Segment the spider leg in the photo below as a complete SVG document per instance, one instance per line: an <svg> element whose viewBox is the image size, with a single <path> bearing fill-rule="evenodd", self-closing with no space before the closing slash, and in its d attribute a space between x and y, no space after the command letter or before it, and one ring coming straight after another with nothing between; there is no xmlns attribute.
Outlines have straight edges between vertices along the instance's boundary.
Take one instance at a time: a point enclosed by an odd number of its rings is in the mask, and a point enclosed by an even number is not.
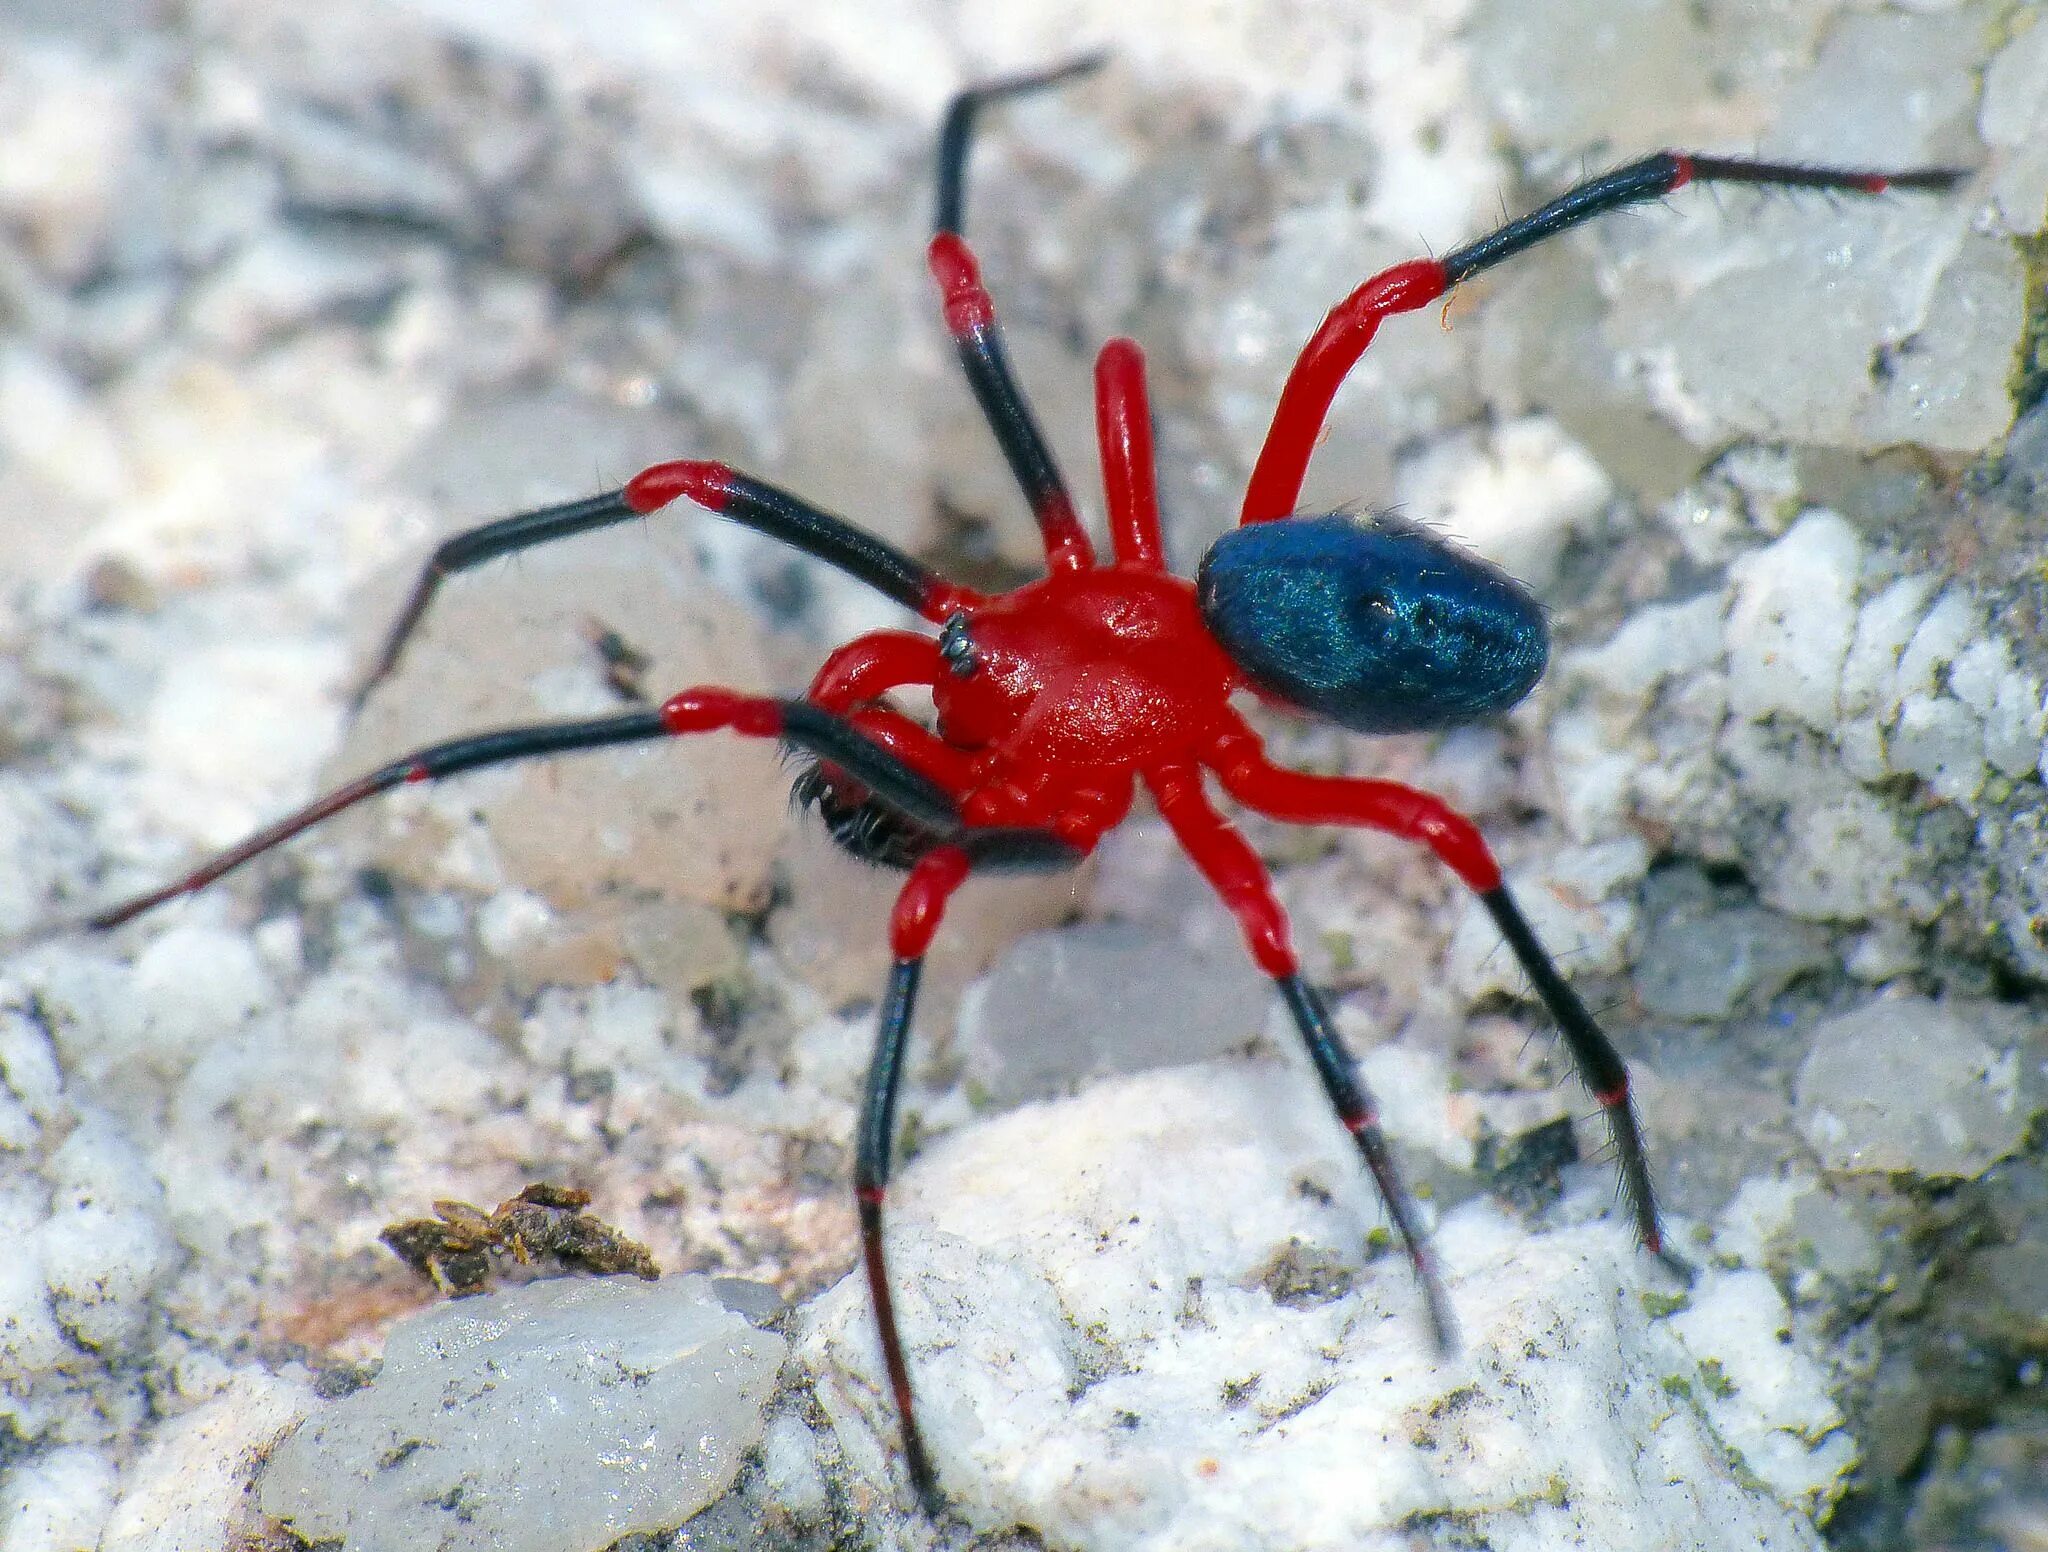
<svg viewBox="0 0 2048 1552"><path fill-rule="evenodd" d="M905 1459L914 1486L927 1512L936 1518L942 1507L933 1470L916 1422L911 1385L886 1267L882 1230L882 1211L891 1172L895 1107L909 1030L926 950L936 932L951 894L967 876L972 864L964 850L943 846L918 859L898 896L891 922L892 965L883 996L874 1052L866 1080L858 1128L855 1185L865 1271L883 1359L898 1414Z"/></svg>
<svg viewBox="0 0 2048 1552"><path fill-rule="evenodd" d="M369 695L395 668L445 578L499 557L650 514L680 497L834 566L935 623L978 600L974 593L949 583L877 537L790 494L714 462L682 461L652 465L616 490L503 518L453 535L438 545L386 636L374 664L352 696L351 709L358 711Z"/></svg>
<svg viewBox="0 0 2048 1552"><path fill-rule="evenodd" d="M171 883L97 912L75 925L91 930L110 930L173 898L195 892L249 861L361 801L399 787L522 759L724 729L746 736L775 738L830 762L886 802L948 840L966 856L985 867L1014 870L1058 869L1079 861L1079 851L1047 830L967 826L950 791L847 719L804 700L779 700L706 685L679 692L657 708L592 719L516 726L455 739L406 754L318 798L209 859Z"/></svg>
<svg viewBox="0 0 2048 1552"><path fill-rule="evenodd" d="M1639 1239L1648 1250L1678 1270L1683 1264L1665 1250L1642 1134L1631 1103L1628 1072L1622 1057L1541 945L1502 878L1500 869L1474 824L1434 795L1388 781L1314 776L1281 768L1266 759L1255 734L1243 726L1219 739L1206 760L1232 796L1256 812L1291 823L1345 825L1374 829L1428 846L1481 899L1560 1031L1578 1072L1606 1114L1623 1187Z"/></svg>
<svg viewBox="0 0 2048 1552"><path fill-rule="evenodd" d="M1609 212L1660 199L1691 183L1728 183L1877 196L1890 190L1941 191L1955 186L1966 175L1957 169L1927 168L1892 172L1809 166L1665 151L1582 182L1545 206L1437 259L1408 260L1373 276L1332 310L1304 347L1289 374L1245 492L1239 522L1254 523L1285 517L1295 510L1308 463L1337 390L1388 316L1422 308L1462 281L1540 242Z"/></svg>
<svg viewBox="0 0 2048 1552"><path fill-rule="evenodd" d="M1301 977L1285 912L1275 897L1267 871L1243 836L1206 800L1199 769L1191 764L1149 768L1143 775L1161 813L1185 851L1239 921L1254 961L1275 981L1339 1119L1353 1137L1413 1267L1422 1290L1436 1344L1447 1353L1455 1344L1455 1324L1421 1231L1378 1122L1373 1100L1338 1038L1320 995Z"/></svg>
<svg viewBox="0 0 2048 1552"><path fill-rule="evenodd" d="M1053 86L1100 67L1105 58L1099 53L1038 73L1001 80L962 92L949 104L939 140L935 234L928 248L928 266L942 293L945 320L971 388L1041 530L1048 562L1052 570L1085 570L1094 564L1093 550L1079 522L1070 493L1008 361L997 325L993 303L981 280L978 263L963 236L966 163L979 110L991 102Z"/></svg>
<svg viewBox="0 0 2048 1552"><path fill-rule="evenodd" d="M1097 432L1113 550L1119 562L1157 571L1164 568L1164 560L1144 356L1135 341L1116 337L1103 346L1096 363Z"/></svg>
<svg viewBox="0 0 2048 1552"><path fill-rule="evenodd" d="M1097 51L1042 70L985 82L961 91L950 102L943 117L938 147L934 231L959 233L965 230L965 174L977 119L984 106L1049 89L1098 70L1107 63L1108 54Z"/></svg>

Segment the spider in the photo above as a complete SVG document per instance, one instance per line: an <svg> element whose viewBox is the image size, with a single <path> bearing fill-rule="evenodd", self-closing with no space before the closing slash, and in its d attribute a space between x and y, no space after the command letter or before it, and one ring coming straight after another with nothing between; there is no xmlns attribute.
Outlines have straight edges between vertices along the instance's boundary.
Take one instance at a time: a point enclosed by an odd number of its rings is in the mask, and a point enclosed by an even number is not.
<svg viewBox="0 0 2048 1552"><path fill-rule="evenodd" d="M710 685L683 689L657 707L590 719L507 727L420 748L324 795L162 887L100 911L78 925L105 931L207 883L375 793L507 761L720 730L780 742L802 761L793 792L855 858L905 873L888 929L892 954L857 1134L856 1198L864 1267L909 1478L928 1511L941 1506L888 1283L882 1223L896 1099L924 957L954 893L974 872L1071 868L1131 811L1141 784L1181 846L1237 920L1252 958L1273 981L1339 1122L1354 1140L1412 1268L1439 1349L1453 1345L1453 1318L1367 1092L1318 992L1304 978L1266 867L1208 795L1210 781L1247 809L1288 823L1361 826L1425 845L1480 899L1561 1032L1576 1069L1604 1112L1633 1229L1646 1250L1669 1261L1624 1061L1538 940L1475 825L1434 795L1389 781L1301 774L1273 763L1231 697L1241 691L1364 734L1447 729L1505 711L1527 695L1545 669L1549 639L1540 604L1510 576L1425 529L1388 515L1295 514L1307 464L1337 390L1387 317L1428 307L1466 279L1592 218L1708 181L1861 194L1951 188L1962 175L1947 168L1881 173L1666 152L1584 181L1545 206L1441 257L1409 260L1372 277L1329 312L1288 373L1233 528L1212 544L1192 581L1164 566L1143 354L1132 339L1111 339L1095 363L1096 413L1112 557L1100 560L1006 356L993 304L963 233L966 163L981 110L1096 70L1095 56L966 89L949 104L938 143L936 223L927 258L967 380L1042 534L1046 575L989 596L955 583L845 520L718 462L660 462L605 494L516 514L454 535L434 551L353 699L356 707L392 673L445 578L525 548L646 516L683 499L839 569L920 617L937 631L876 630L832 651L801 698L779 699ZM888 700L902 685L928 688L936 714L929 728Z"/></svg>

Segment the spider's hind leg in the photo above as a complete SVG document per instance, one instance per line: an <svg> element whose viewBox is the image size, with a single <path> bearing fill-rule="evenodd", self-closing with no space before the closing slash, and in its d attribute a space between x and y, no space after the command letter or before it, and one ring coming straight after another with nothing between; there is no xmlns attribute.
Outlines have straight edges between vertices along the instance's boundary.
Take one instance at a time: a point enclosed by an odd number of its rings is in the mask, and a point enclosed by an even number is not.
<svg viewBox="0 0 2048 1552"><path fill-rule="evenodd" d="M1147 770L1144 778L1175 837L1238 921L1256 964L1273 978L1339 1120L1352 1137L1421 1287L1433 1336L1440 1351L1449 1352L1456 1344L1455 1323L1411 1200L1398 1175L1370 1094L1356 1072L1356 1063L1340 1043L1320 995L1300 975L1287 919L1263 865L1242 834L1216 811L1202 791L1200 770L1190 765Z"/></svg>

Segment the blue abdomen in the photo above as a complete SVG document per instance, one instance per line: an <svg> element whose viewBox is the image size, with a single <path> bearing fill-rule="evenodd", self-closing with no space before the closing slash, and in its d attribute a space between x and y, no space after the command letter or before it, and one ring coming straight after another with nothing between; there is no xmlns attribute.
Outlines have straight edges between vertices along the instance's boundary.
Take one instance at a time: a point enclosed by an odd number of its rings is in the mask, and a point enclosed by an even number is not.
<svg viewBox="0 0 2048 1552"><path fill-rule="evenodd" d="M1547 630L1541 607L1525 588L1497 568L1413 523L1388 515L1333 515L1279 519L1230 530L1211 547L1198 572L1198 600L1211 632L1255 684L1297 706L1361 733L1384 733L1448 728L1503 711L1520 701L1538 681L1547 663Z"/></svg>

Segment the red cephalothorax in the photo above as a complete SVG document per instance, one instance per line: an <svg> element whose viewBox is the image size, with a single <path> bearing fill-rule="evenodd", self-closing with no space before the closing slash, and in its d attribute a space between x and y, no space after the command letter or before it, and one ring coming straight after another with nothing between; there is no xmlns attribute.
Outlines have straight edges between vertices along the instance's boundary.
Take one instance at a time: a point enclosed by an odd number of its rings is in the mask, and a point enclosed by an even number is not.
<svg viewBox="0 0 2048 1552"><path fill-rule="evenodd" d="M1048 575L1004 595L981 597L841 519L717 462L655 464L613 492L513 516L452 537L436 550L359 691L357 702L389 674L445 577L525 547L631 519L685 499L841 569L918 615L937 632L877 631L832 653L801 700L780 700L708 685L681 691L656 709L472 735L412 753L326 795L163 888L100 912L84 925L105 930L195 888L348 806L392 787L515 759L716 730L778 740L807 759L794 790L854 856L907 872L889 927L893 956L857 1140L856 1190L866 1271L912 1482L936 1506L936 1476L915 1422L909 1374L885 1270L881 1212L889 1173L895 1101L923 958L953 892L975 871L1071 867L1129 812L1139 785L1239 924L1251 957L1273 979L1339 1122L1354 1139L1416 1273L1438 1344L1450 1343L1452 1322L1371 1104L1318 993L1300 975L1286 919L1261 860L1213 803L1210 787L1274 820L1370 828L1428 847L1484 904L1548 1010L1607 1120L1635 1230L1652 1253L1664 1247L1623 1061L1533 935L1477 828L1435 797L1395 783L1304 774L1276 767L1228 698L1240 687L1360 732L1445 728L1502 711L1528 693L1548 654L1541 609L1517 583L1426 530L1386 517L1294 514L1306 466L1335 393L1386 317L1426 307L1463 279L1589 218L1705 180L1863 193L1948 187L1958 175L1937 169L1890 175L1663 153L1585 182L1538 211L1436 260L1410 260L1373 277L1331 311L1294 364L1247 486L1238 526L1215 541L1194 583L1165 571L1142 355L1132 340L1111 340L1096 363L1097 421L1112 558L1100 561L1004 355L993 303L963 237L964 171L974 119L984 105L1094 69L1096 59L967 91L951 104L940 141L938 219L928 258L963 369L1042 533ZM928 687L937 725L929 729L890 702L891 690Z"/></svg>

